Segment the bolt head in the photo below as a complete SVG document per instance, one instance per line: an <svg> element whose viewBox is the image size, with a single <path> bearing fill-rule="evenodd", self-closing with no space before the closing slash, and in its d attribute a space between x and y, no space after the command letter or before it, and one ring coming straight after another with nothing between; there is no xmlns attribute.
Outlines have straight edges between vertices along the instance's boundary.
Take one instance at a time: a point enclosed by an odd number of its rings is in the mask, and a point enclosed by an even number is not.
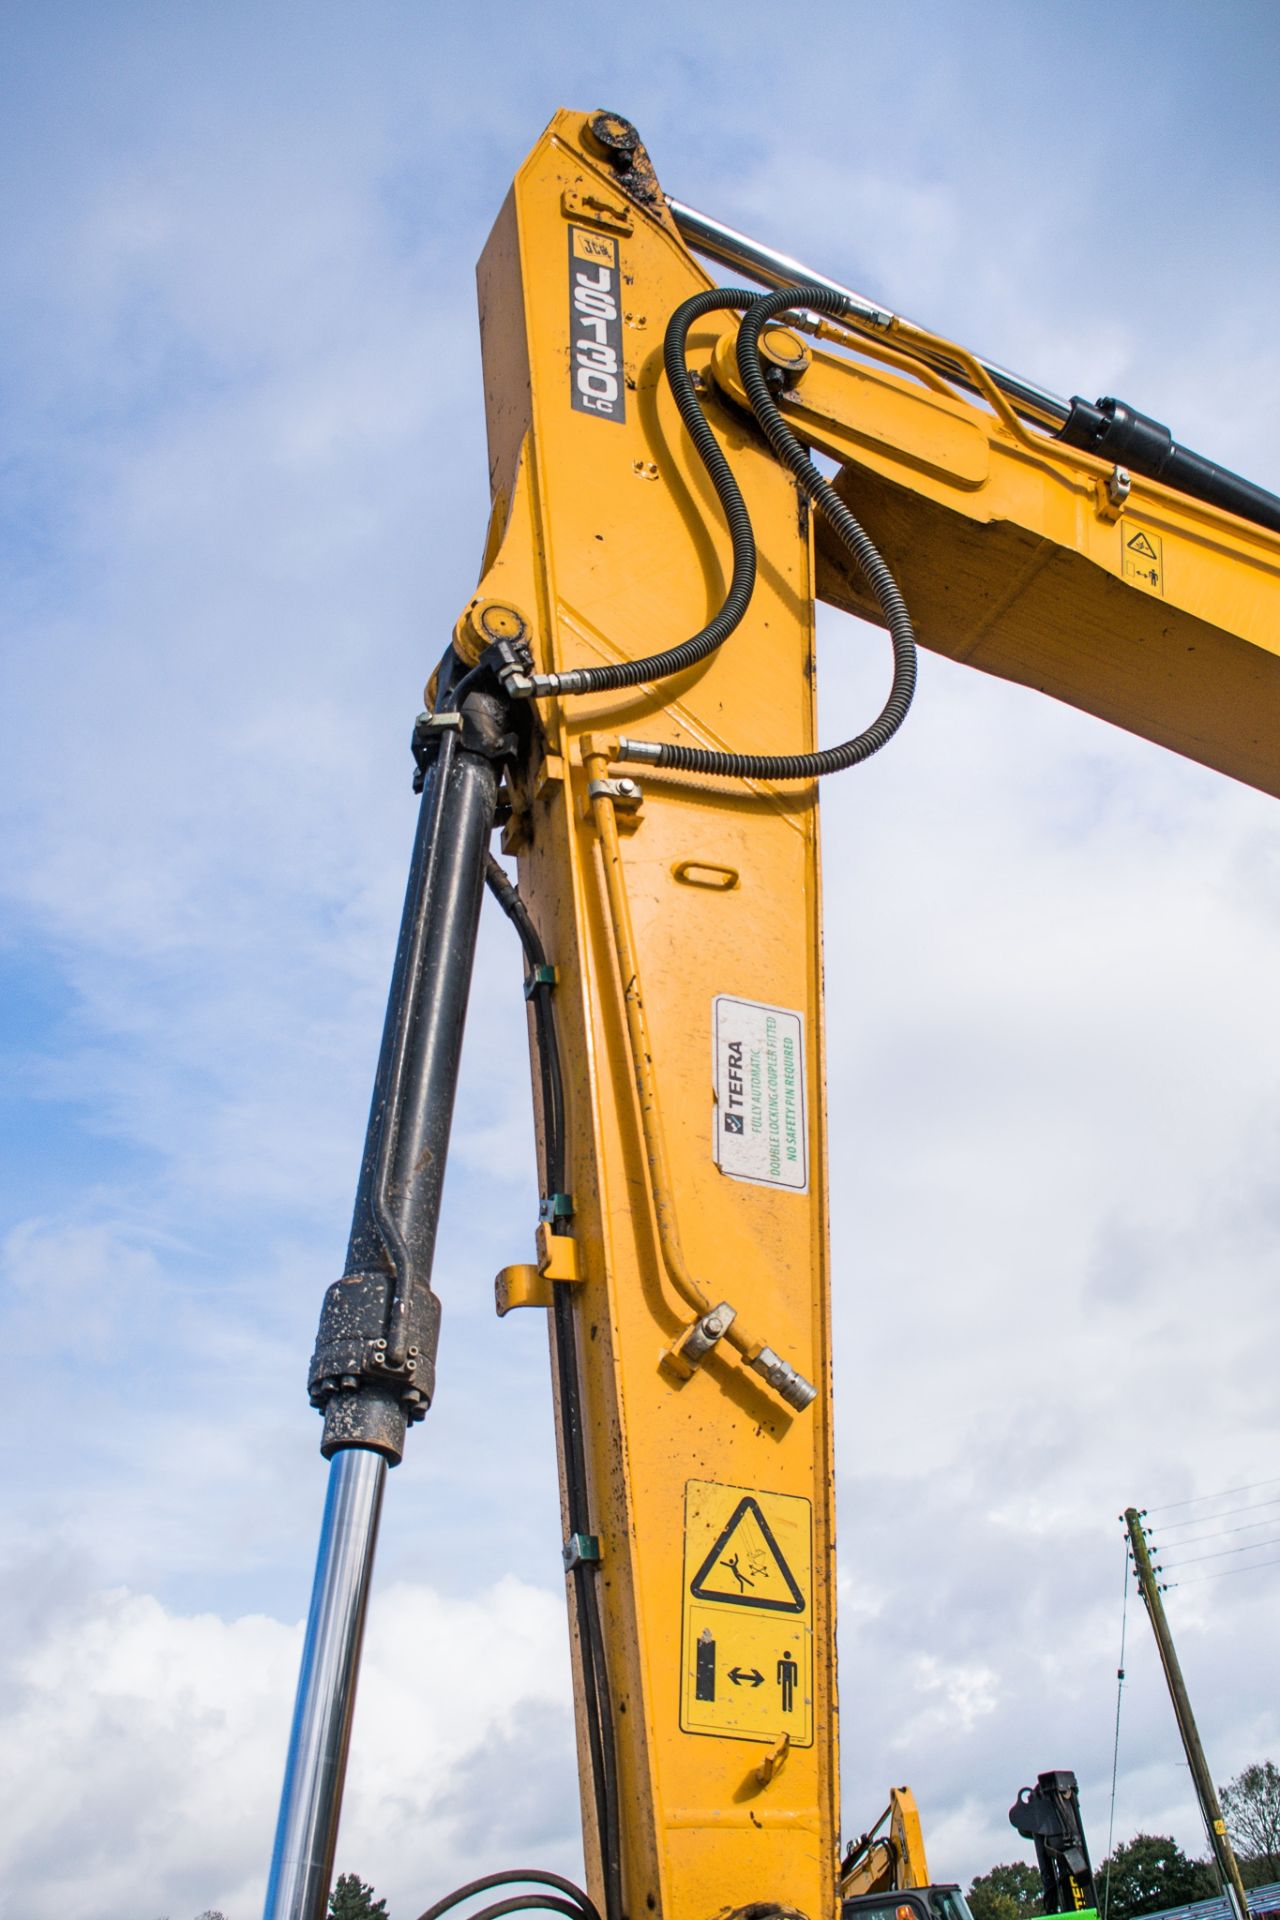
<svg viewBox="0 0 1280 1920"><path fill-rule="evenodd" d="M639 147L639 134L635 127L621 115L600 109L587 122L587 130L593 142L609 156L625 162Z"/></svg>

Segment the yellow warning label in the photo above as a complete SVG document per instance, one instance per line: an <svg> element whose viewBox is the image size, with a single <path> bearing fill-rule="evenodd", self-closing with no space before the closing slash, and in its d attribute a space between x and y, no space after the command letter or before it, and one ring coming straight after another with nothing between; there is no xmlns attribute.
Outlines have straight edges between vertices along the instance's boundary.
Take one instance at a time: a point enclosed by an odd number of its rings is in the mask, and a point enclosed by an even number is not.
<svg viewBox="0 0 1280 1920"><path fill-rule="evenodd" d="M1162 597L1164 592L1163 548L1161 535L1151 531L1133 527L1132 522L1122 522L1122 577Z"/></svg>
<svg viewBox="0 0 1280 1920"><path fill-rule="evenodd" d="M617 267L617 243L612 238L577 227L572 227L571 232L573 254L576 258L600 263L608 267Z"/></svg>
<svg viewBox="0 0 1280 1920"><path fill-rule="evenodd" d="M810 1502L802 1498L692 1480L686 1487L681 1697L680 1725L685 1732L773 1742L785 1731L796 1747L813 1743L812 1558Z"/></svg>

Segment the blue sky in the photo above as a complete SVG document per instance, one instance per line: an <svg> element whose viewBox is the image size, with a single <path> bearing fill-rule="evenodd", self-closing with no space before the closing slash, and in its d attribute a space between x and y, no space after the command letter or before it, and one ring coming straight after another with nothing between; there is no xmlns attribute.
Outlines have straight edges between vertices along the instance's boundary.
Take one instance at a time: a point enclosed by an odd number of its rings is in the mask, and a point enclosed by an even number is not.
<svg viewBox="0 0 1280 1920"><path fill-rule="evenodd" d="M220 1905L243 1920L259 1902L324 1474L303 1383L321 1293L341 1261L413 816L406 742L422 684L474 582L488 508L472 267L514 169L556 106L612 105L639 123L667 189L1063 392L1122 392L1202 449L1277 487L1275 7L820 4L787 19L756 3L550 20L529 8L268 4L10 8L4 19L3 579L0 996L4 1344L22 1358L8 1392L5 1593L10 1837L0 1843L0 1913L107 1920ZM1276 970L1280 882L1272 804L1024 693L931 660L902 742L825 801L833 1109L841 1493L847 1828L866 1825L891 1777L917 1786L937 1871L961 1878L1015 1852L1003 1808L1040 1766L1077 1767L1097 1852L1106 1820L1120 1567L1114 1513L1280 1474L1262 1358L1275 1347ZM343 1854L407 1915L467 1871L526 1854L573 1867L575 1828L545 1351L535 1315L492 1322L490 1274L527 1251L534 1199L519 964L504 926L486 928L437 1276L446 1311L439 1400L390 1491ZM1219 1777L1280 1746L1275 1708L1255 1688L1276 1590L1265 1574L1185 1590L1177 1620ZM1117 1825L1199 1834L1149 1649L1133 1649ZM380 1772L378 1730L396 1715L402 1635L510 1646L510 1667L471 1702L426 1663L421 1775ZM822 624L825 731L879 702L883 650L834 616ZM904 1433L885 1354L909 1353L915 1419Z"/></svg>

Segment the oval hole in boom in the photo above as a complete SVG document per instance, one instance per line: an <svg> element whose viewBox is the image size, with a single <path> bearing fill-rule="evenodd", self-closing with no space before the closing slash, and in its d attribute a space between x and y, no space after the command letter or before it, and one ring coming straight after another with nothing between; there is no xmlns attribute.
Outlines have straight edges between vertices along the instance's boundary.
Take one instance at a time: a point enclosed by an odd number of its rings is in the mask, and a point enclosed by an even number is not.
<svg viewBox="0 0 1280 1920"><path fill-rule="evenodd" d="M715 891L729 891L737 887L740 881L740 874L737 868L698 860L685 860L675 864L672 869L674 877L678 882Z"/></svg>

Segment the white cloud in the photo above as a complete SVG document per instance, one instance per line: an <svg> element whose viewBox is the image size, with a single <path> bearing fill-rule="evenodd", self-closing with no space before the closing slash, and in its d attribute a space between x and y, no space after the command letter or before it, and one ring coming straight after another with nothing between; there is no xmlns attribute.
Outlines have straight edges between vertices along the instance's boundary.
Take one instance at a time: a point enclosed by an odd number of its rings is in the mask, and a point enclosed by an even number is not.
<svg viewBox="0 0 1280 1920"><path fill-rule="evenodd" d="M221 1908L248 1917L262 1904L301 1630L254 1614L233 1620L176 1613L147 1594L116 1589L55 1607L49 1619L25 1624L22 1647L8 1658L0 1720L0 1777L7 1817L0 1847L0 1914L31 1920L116 1920L120 1916ZM414 1912L480 1867L517 1862L531 1834L572 1870L575 1817L566 1628L560 1598L510 1578L464 1601L401 1583L382 1593L372 1607L338 1865L376 1883L397 1913ZM479 1803L459 1787L484 1773L484 1796Z"/></svg>
<svg viewBox="0 0 1280 1920"><path fill-rule="evenodd" d="M350 32L341 9L309 9L304 34L222 25L107 32L82 73L59 47L46 131L18 135L13 273L24 287L11 439L27 478L8 662L5 894L15 940L70 989L68 1023L18 1040L37 1092L29 1122L74 1169L47 1207L16 1194L5 1269L9 1350L41 1358L8 1401L22 1449L5 1498L13 1562L11 1911L122 1920L157 1912L219 1904L246 1920L265 1864L298 1643L289 1618L304 1595L324 1474L300 1387L321 1289L338 1269L412 821L405 739L420 684L471 586L484 523L484 457L469 265L524 143L560 94L633 110L672 188L1056 387L1123 391L1246 472L1274 478L1270 121L1236 141L1263 15L1191 54L1168 15L986 8L980 31L922 0L891 10L819 2L791 47L761 4L725 26L659 7L663 61L638 72L633 22L600 22L590 51L541 21L502 71L468 19ZM1026 695L926 660L917 714L893 751L825 796L840 1447L846 1827L878 1812L891 1773L917 1786L936 1871L964 1876L1018 1850L1002 1809L1042 1765L1076 1765L1097 1854L1109 1787L1119 1607L1118 1507L1249 1480L1276 1445L1261 1380L1274 1336L1276 1049L1270 1012L1280 891L1271 805ZM523 1010L511 937L495 925L481 953L439 1273L446 1309L438 1406L390 1490L342 1854L406 1915L482 1860L575 1863L560 1597L493 1576L504 1564L555 1577L557 1520L541 1329L491 1322L490 1271L529 1252L532 1194ZM1271 1645L1265 1577L1170 1596L1218 1772L1277 1749L1276 1711L1247 1678ZM1117 1832L1151 1824L1199 1840L1144 1622L1132 1615ZM824 623L824 731L879 703L884 641ZM1121 112L1093 69L1102 20L1143 54ZM483 51L490 104L478 123L468 76ZM86 1181L67 1115L90 1128Z"/></svg>

